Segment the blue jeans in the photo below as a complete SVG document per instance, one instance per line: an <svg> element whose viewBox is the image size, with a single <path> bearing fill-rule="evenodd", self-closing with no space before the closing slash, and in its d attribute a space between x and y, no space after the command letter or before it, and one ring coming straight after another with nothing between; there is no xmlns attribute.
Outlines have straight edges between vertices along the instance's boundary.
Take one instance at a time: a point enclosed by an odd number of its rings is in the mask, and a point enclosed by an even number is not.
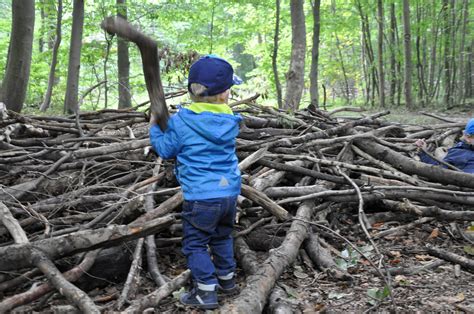
<svg viewBox="0 0 474 314"><path fill-rule="evenodd" d="M233 248L233 239L231 234L235 220L236 212L236 204L237 196L230 197L191 201L184 201L182 214L183 222L183 233L182 250L186 257L188 266L191 271L193 279L199 284L208 285L214 285L218 283L217 277L223 277L235 271L236 264L234 259ZM210 254L208 251L208 246L210 249Z"/></svg>

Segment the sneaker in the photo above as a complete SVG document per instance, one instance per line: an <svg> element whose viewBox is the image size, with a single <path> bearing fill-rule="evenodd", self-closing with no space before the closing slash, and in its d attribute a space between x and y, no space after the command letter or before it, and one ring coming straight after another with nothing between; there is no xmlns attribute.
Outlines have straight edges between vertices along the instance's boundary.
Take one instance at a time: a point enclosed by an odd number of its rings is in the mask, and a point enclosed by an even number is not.
<svg viewBox="0 0 474 314"><path fill-rule="evenodd" d="M217 291L205 291L195 287L188 292L184 293L180 296L180 300L182 304L190 306L195 306L202 309L215 309L218 307L217 296Z"/></svg>
<svg viewBox="0 0 474 314"><path fill-rule="evenodd" d="M219 283L218 287L218 291L226 295L235 295L239 293L239 289L235 282L235 279L233 278L229 279L218 279Z"/></svg>

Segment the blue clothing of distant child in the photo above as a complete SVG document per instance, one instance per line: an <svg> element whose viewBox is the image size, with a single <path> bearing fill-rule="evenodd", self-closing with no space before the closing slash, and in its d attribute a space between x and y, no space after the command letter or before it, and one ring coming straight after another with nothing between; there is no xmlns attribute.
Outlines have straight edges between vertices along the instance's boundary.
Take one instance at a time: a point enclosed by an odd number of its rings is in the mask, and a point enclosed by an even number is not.
<svg viewBox="0 0 474 314"><path fill-rule="evenodd" d="M448 150L447 154L443 160L444 161L456 167L464 172L474 174L474 119L470 119L465 128L463 135L460 142ZM433 159L422 151L419 155L420 158L423 162L435 165L439 165L439 162Z"/></svg>
<svg viewBox="0 0 474 314"><path fill-rule="evenodd" d="M237 291L234 274L236 266L233 254L233 240L231 234L235 220L237 197L240 193L241 177L235 152L236 137L239 132L239 124L242 119L239 115L235 115L227 104L231 87L242 82L234 74L232 66L225 60L212 55L200 58L191 66L188 78L188 90L193 103L186 108L180 108L178 112L169 119L165 133L156 124L150 127L150 141L156 152L164 159L176 158L176 176L182 188L184 199L182 216L183 220L183 233L182 250L186 257L188 266L191 271L194 287L188 292L183 294L180 299L183 304L196 306L205 309L213 309L218 307L217 296L217 287L224 293L230 294Z"/></svg>

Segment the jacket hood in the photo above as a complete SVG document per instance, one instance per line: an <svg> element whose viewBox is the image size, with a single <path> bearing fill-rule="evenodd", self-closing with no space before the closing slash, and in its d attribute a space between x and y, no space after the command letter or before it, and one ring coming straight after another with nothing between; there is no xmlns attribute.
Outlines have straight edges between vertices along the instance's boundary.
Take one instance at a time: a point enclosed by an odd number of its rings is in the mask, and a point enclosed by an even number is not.
<svg viewBox="0 0 474 314"><path fill-rule="evenodd" d="M182 120L187 125L196 132L213 143L219 144L228 143L229 141L233 141L239 132L239 124L242 119L240 115L233 115L229 114L205 112L197 113L194 112L185 108L180 108L177 114Z"/></svg>

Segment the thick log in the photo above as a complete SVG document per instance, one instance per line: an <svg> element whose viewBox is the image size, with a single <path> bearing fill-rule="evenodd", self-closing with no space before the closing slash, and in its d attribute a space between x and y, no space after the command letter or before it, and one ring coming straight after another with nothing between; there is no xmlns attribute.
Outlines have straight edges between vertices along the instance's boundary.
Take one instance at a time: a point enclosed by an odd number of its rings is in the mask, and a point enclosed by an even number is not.
<svg viewBox="0 0 474 314"><path fill-rule="evenodd" d="M34 265L32 259L32 247L45 253L51 259L55 259L85 251L93 250L97 248L114 246L125 241L157 233L171 225L176 220L172 217L168 216L150 221L141 225L137 225L133 227L124 225L112 225L105 228L81 231L58 237L38 241L28 244L15 244L0 248L0 255L3 257L0 260L0 270L5 271L30 267Z"/></svg>
<svg viewBox="0 0 474 314"><path fill-rule="evenodd" d="M410 174L414 174L425 177L434 182L439 182L445 184L449 184L463 187L474 188L474 174L465 173L444 169L438 166L430 165L416 161L375 142L375 137L373 141L361 140L356 140L355 144L364 151L368 153L377 159L382 160L405 173Z"/></svg>
<svg viewBox="0 0 474 314"><path fill-rule="evenodd" d="M270 313L281 314L292 314L296 311L292 308L291 303L288 302L288 293L285 291L277 284L278 285L275 285L269 297L269 300L268 309Z"/></svg>
<svg viewBox="0 0 474 314"><path fill-rule="evenodd" d="M235 257L237 261L241 267L245 271L247 275L252 275L256 273L259 268L259 262L254 251L250 249L243 237L238 237L234 239L234 247Z"/></svg>
<svg viewBox="0 0 474 314"><path fill-rule="evenodd" d="M247 278L247 285L233 302L222 307L220 313L261 313L269 295L276 281L287 267L295 260L302 242L306 238L308 229L308 224L303 221L311 219L314 206L314 202L305 202L299 208L296 215L296 220L293 221L290 229L282 245L271 252L266 260L261 264L259 269L255 275L252 275Z"/></svg>

